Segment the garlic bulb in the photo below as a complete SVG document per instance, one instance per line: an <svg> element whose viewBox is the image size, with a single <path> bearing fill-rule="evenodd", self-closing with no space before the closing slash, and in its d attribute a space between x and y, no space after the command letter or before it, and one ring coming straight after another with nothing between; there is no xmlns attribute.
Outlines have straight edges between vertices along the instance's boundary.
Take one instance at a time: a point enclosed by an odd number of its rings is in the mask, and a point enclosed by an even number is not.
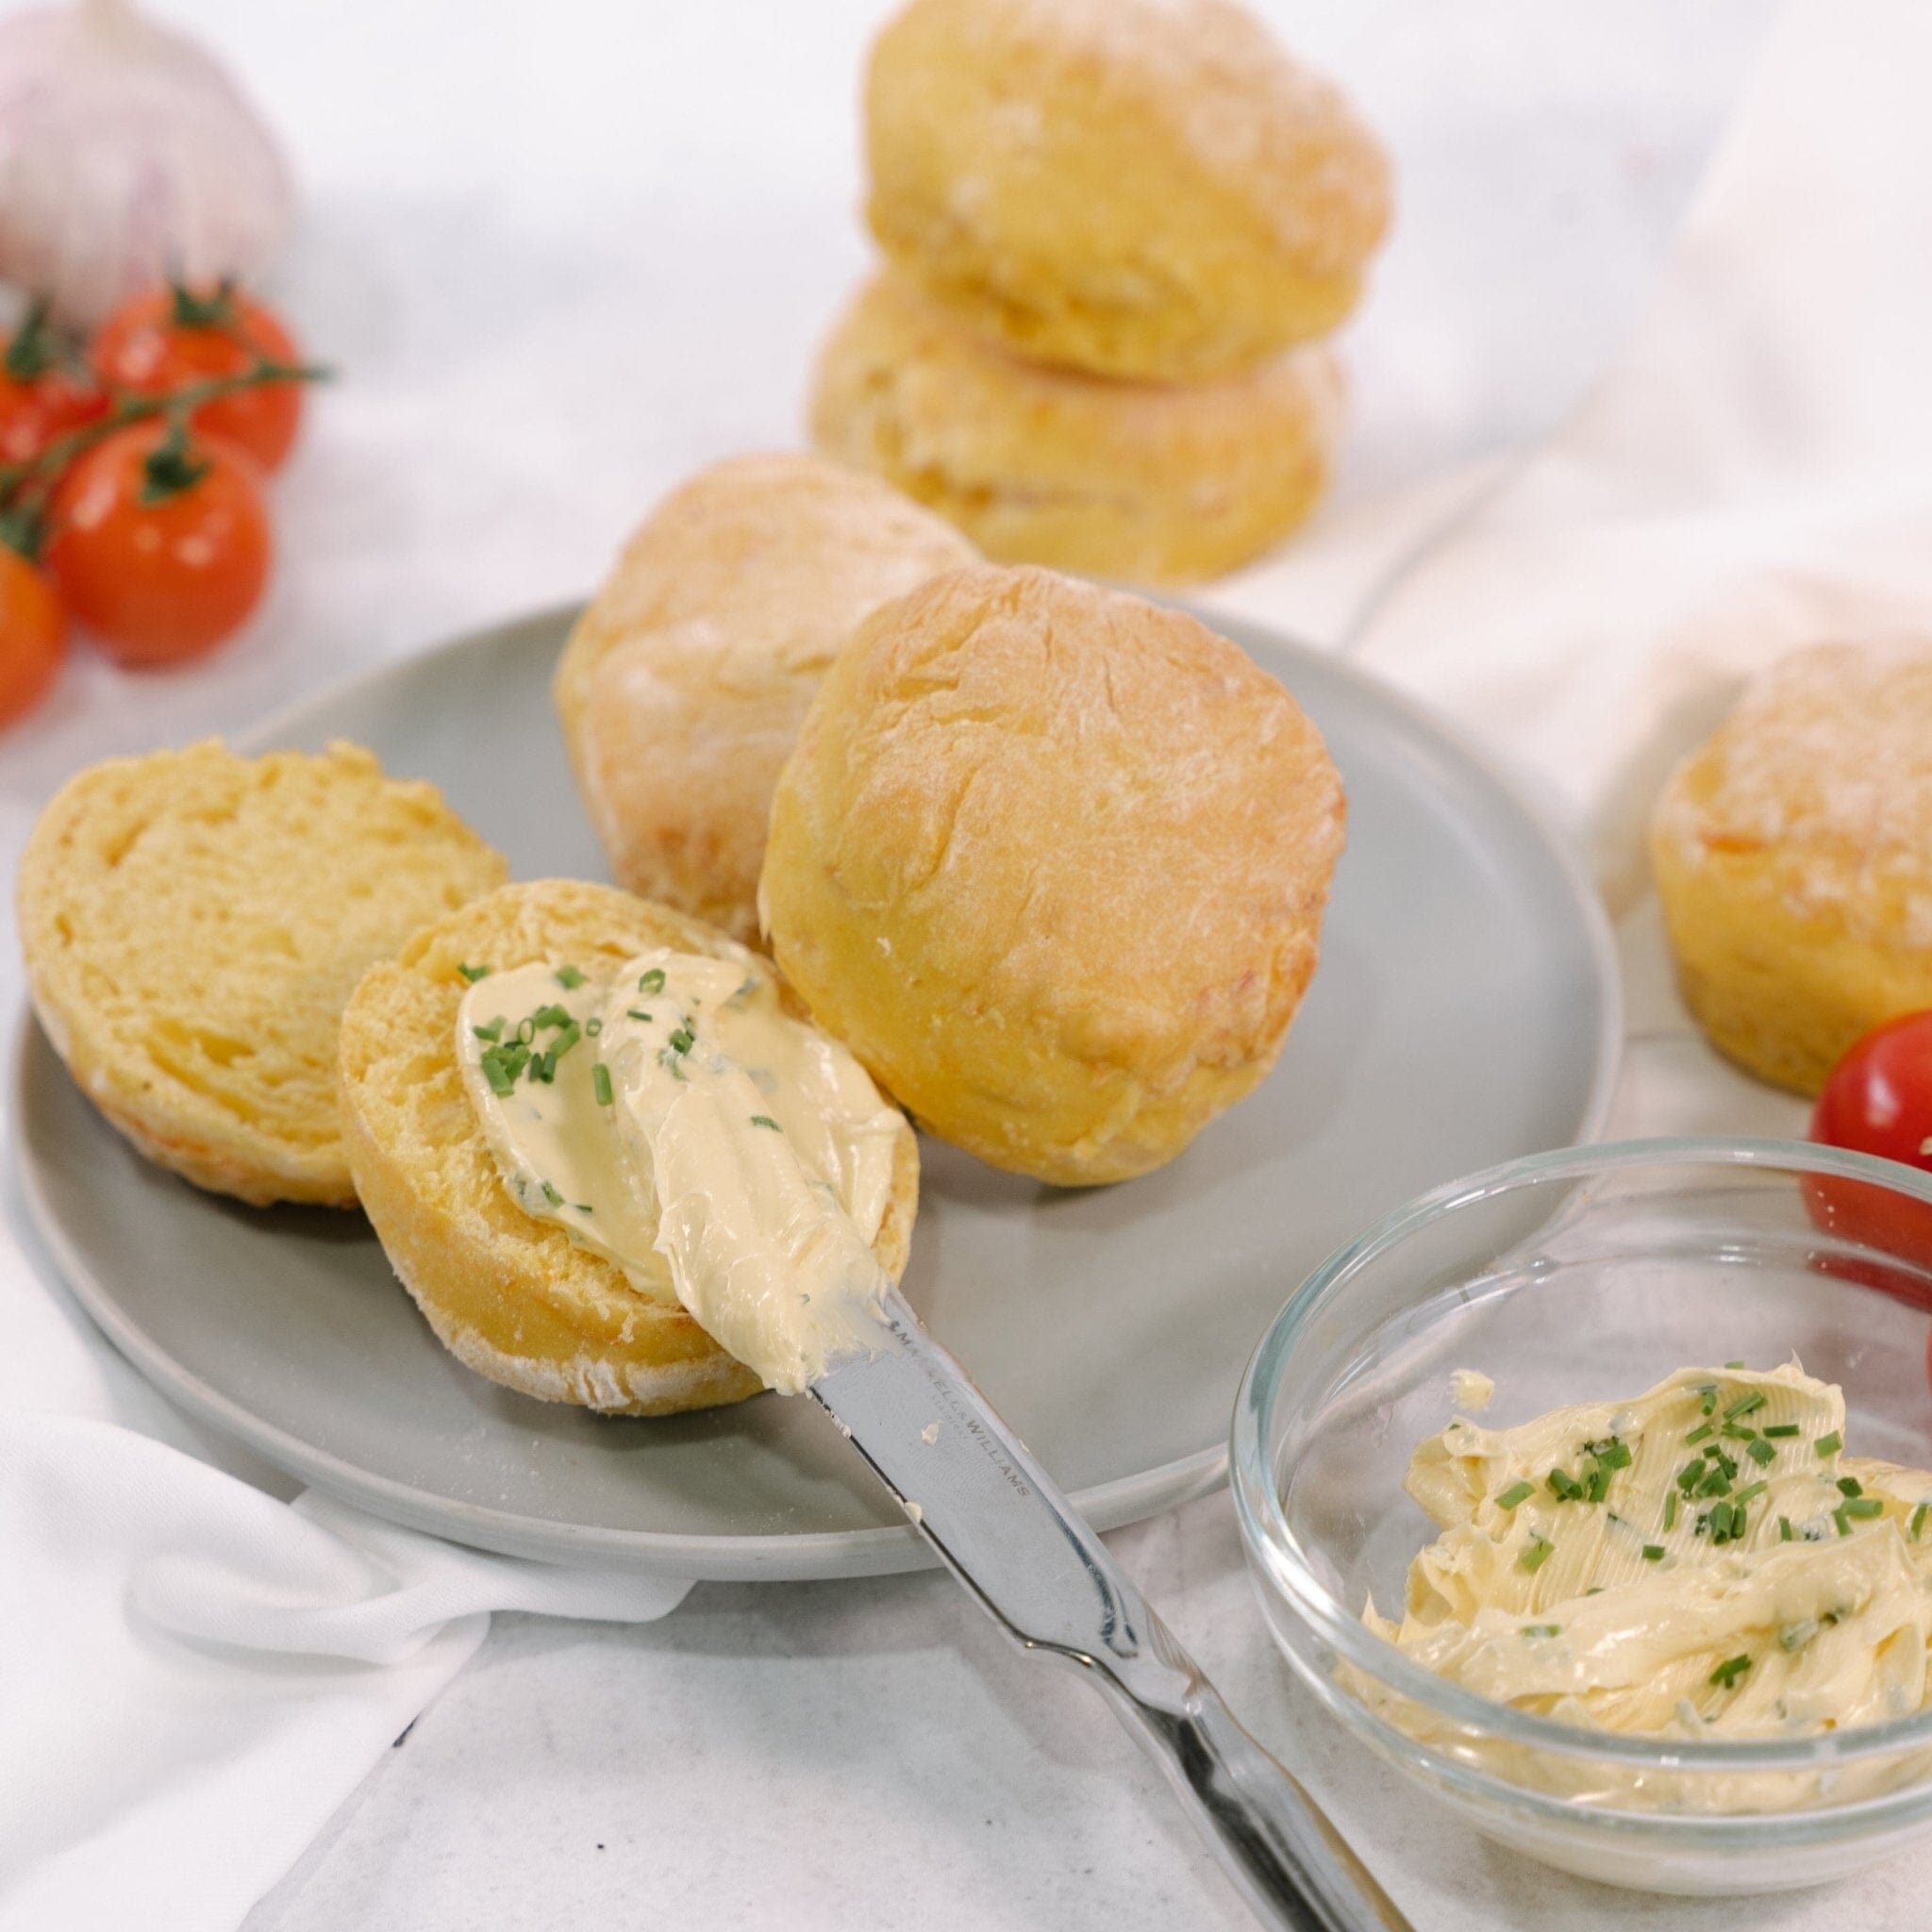
<svg viewBox="0 0 1932 1932"><path fill-rule="evenodd" d="M50 299L62 320L90 326L127 293L171 276L199 282L231 275L246 279L261 267L286 236L291 210L291 181L277 144L225 73L197 42L138 13L129 0L70 0L70 4L0 18L0 277Z"/></svg>

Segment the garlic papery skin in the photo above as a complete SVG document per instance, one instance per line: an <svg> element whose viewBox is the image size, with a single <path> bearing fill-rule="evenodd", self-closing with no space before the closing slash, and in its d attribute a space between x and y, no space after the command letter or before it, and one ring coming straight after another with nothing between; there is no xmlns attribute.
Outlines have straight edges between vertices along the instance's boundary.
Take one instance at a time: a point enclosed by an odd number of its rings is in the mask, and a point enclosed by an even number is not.
<svg viewBox="0 0 1932 1932"><path fill-rule="evenodd" d="M196 42L143 16L126 0L71 0L73 4L0 18L0 278L49 298L61 320L92 327L125 296L166 279L252 278L285 240L293 208L291 175L276 142L222 67Z"/></svg>

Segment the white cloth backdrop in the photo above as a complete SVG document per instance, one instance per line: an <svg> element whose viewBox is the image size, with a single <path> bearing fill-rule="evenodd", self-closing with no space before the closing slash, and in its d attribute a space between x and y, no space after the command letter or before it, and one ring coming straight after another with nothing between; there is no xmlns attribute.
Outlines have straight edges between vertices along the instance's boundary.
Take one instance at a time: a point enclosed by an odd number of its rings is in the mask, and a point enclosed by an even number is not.
<svg viewBox="0 0 1932 1932"><path fill-rule="evenodd" d="M1422 358L1366 416L1345 503L1305 544L1221 589L1227 607L1329 640L1455 714L1524 767L1592 855L1623 924L1639 1033L1618 1126L1794 1126L1797 1109L1717 1069L1674 1008L1635 854L1642 806L1667 759L1720 710L1745 670L1823 628L1918 623L1932 580L1932 546L1913 542L1926 503L1932 280L1920 201L1932 156L1915 83L1932 68L1932 20L1904 0L1800 1L1786 17L1632 339L1586 408L1542 451L1371 499L1362 475L1402 475L1399 449L1454 451L1448 396L1511 365L1508 352L1430 383ZM0 1374L0 1927L232 1927L375 1756L473 1651L492 1607L624 1620L661 1615L679 1593L631 1579L566 1574L454 1550L312 1498L289 1507L287 1486L175 1416L100 1346L20 1232L0 1249L8 1338ZM665 481L701 456L772 438L764 397L773 344L817 326L759 299L775 262L830 301L859 260L856 242L825 245L824 213L717 206L744 190L724 149L695 157L683 192L640 208L663 263L662 331L630 282L614 307L579 265L613 245L608 212L531 202L528 261L549 271L513 287L488 274L426 152L385 157L362 189L332 200L292 268L291 304L351 373L284 497L292 541L275 604L252 640L200 671L137 685L82 663L41 720L0 751L8 853L50 783L82 758L242 722L289 689L321 682L324 656L365 660L587 583L636 507L636 425L621 443L605 396L666 351L743 362L743 389L709 376L701 434L688 419L645 467ZM857 25L844 20L824 43L752 78L790 86L799 64L848 100ZM440 469L438 543L409 525L416 499L384 467L414 437ZM757 240L731 264L704 252L705 229L720 220ZM696 307L674 281L679 261L705 261L712 282ZM529 409L530 355L541 355L557 408ZM387 49L432 69L434 47ZM1569 324L1586 339L1614 304ZM408 146L401 125L364 144ZM362 111L346 94L313 112Z"/></svg>

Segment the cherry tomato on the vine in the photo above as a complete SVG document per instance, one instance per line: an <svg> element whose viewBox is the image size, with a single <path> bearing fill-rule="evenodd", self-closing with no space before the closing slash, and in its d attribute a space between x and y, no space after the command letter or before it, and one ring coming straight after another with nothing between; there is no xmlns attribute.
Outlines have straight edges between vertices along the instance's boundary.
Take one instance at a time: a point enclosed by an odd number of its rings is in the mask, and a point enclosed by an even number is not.
<svg viewBox="0 0 1932 1932"><path fill-rule="evenodd" d="M192 383L245 373L262 360L291 366L299 360L296 345L281 320L267 307L225 283L209 291L169 286L131 298L109 316L92 342L91 357L99 378L112 388L147 395L169 393ZM192 427L246 450L268 472L283 463L297 435L303 408L301 383L273 381L204 403L192 413Z"/></svg>
<svg viewBox="0 0 1932 1932"><path fill-rule="evenodd" d="M1834 1068L1819 1096L1811 1126L1813 1140L1896 1160L1932 1174L1932 1012L1918 1012L1893 1020L1858 1040ZM1807 1181L1807 1202L1814 1222L1822 1228L1932 1271L1932 1204L1866 1183L1819 1176ZM1932 1300L1922 1287L1910 1298Z"/></svg>
<svg viewBox="0 0 1932 1932"><path fill-rule="evenodd" d="M148 422L115 432L66 471L48 504L47 564L73 616L95 635L108 654L127 664L159 664L200 654L235 632L256 608L267 582L274 544L258 469L250 457L211 437L190 436L181 425Z"/></svg>
<svg viewBox="0 0 1932 1932"><path fill-rule="evenodd" d="M58 436L105 415L110 404L75 351L52 329L43 305L35 305L0 353L0 466L28 462Z"/></svg>
<svg viewBox="0 0 1932 1932"><path fill-rule="evenodd" d="M0 541L0 727L12 723L37 702L52 680L64 654L67 621L54 588L45 575L16 549Z"/></svg>

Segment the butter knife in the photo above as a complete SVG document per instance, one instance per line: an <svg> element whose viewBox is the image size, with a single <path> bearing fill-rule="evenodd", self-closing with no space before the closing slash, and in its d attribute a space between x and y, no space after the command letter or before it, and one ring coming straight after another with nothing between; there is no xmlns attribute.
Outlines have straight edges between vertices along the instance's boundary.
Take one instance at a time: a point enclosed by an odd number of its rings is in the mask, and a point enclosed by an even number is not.
<svg viewBox="0 0 1932 1932"><path fill-rule="evenodd" d="M1223 1700L1017 1437L1002 1423L951 1355L931 1338L897 1291L885 1302L886 1339L875 1355L838 1359L809 1390L900 1502L951 1571L1025 1653L1080 1670L1158 1766L1259 1921L1289 1932L1414 1932L1300 1784L1237 1723Z"/></svg>

